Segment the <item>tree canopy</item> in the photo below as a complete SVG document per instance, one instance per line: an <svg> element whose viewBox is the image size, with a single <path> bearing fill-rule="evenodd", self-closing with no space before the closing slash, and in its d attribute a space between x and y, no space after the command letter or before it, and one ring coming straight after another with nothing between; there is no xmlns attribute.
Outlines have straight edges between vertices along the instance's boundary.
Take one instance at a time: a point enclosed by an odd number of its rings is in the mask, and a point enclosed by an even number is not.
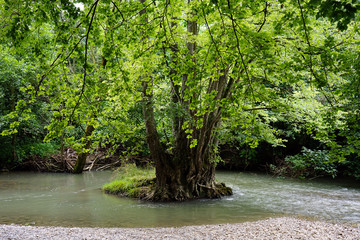
<svg viewBox="0 0 360 240"><path fill-rule="evenodd" d="M1 12L2 23L0 37L4 42L3 46L16 54L31 57L33 65L37 67L37 76L20 88L25 95L8 116L14 120L1 135L15 134L17 125L33 113L29 110L40 99L45 100L52 115L44 141L62 139L86 157L92 146L107 144L114 146L131 142L130 147L135 152L145 140L156 167L156 189L147 197L156 200L179 200L202 197L218 197L227 193L215 180L215 167L219 159L219 142L237 136L253 149L264 141L274 146L285 146L289 136L281 124L291 127L293 133L305 132L321 143L330 153L330 162L343 161L359 157L359 29L357 22L359 5L358 1L301 0L242 1L238 0L136 1L97 0L89 1L11 1L3 0ZM3 75L7 82L12 77ZM146 132L146 138L138 138Z"/></svg>

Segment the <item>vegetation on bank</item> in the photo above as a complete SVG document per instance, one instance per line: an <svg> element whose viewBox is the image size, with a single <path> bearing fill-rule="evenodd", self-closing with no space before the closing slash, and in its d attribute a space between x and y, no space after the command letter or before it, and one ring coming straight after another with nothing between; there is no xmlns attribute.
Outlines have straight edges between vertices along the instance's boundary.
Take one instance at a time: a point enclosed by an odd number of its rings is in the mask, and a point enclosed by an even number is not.
<svg viewBox="0 0 360 240"><path fill-rule="evenodd" d="M127 197L142 199L146 197L153 188L156 180L155 177L155 168L139 168L134 164L128 164L124 166L115 171L115 180L107 184L105 184L102 188L105 193L107 193Z"/></svg>

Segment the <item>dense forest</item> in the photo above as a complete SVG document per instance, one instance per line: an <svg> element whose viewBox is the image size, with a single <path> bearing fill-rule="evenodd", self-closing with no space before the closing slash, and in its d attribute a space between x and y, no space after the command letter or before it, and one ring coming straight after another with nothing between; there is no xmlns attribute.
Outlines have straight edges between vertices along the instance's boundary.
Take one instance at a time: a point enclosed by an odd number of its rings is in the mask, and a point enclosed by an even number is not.
<svg viewBox="0 0 360 240"><path fill-rule="evenodd" d="M360 69L359 2L355 0L292 0L247 1L237 0L165 0L161 1L139 0L74 0L38 1L0 0L0 170L34 169L80 173L85 170L90 170L101 161L103 166L113 167L126 162L134 162L138 165L153 165L156 170L155 186L148 198L152 200L181 200L203 197L214 198L229 194L229 189L215 180L215 168L262 171L276 175L303 178L347 176L360 179Z"/></svg>

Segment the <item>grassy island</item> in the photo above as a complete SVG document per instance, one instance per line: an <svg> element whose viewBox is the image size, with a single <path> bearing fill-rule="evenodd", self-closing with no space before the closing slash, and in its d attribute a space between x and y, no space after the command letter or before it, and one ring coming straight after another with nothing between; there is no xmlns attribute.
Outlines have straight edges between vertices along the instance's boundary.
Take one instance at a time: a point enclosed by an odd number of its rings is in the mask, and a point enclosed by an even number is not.
<svg viewBox="0 0 360 240"><path fill-rule="evenodd" d="M139 168L134 165L136 164L128 164L121 168L117 171L115 180L109 183L104 185L102 189L105 193L117 195L125 197L136 198L142 199L146 197L151 189L152 189L155 183L155 168Z"/></svg>

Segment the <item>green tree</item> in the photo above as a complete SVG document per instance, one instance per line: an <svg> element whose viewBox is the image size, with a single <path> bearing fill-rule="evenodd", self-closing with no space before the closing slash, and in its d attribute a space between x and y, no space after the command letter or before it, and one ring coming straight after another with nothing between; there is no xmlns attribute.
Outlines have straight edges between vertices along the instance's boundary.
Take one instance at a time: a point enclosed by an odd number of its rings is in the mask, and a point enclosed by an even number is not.
<svg viewBox="0 0 360 240"><path fill-rule="evenodd" d="M7 49L0 45L0 70L1 74L0 81L0 95L1 107L0 111L1 115L1 126L3 130L5 129L4 125L8 125L10 121L11 116L6 116L16 110L16 106L18 101L22 98L20 88L26 87L26 78L31 76L31 67L28 67L24 61L18 61L15 57L10 54L8 49ZM6 156L13 161L17 161L18 159L16 146L17 144L17 131L14 130L11 139L12 156ZM3 144L6 149L5 145L6 140L3 137ZM15 129L15 124L10 124L13 129Z"/></svg>
<svg viewBox="0 0 360 240"><path fill-rule="evenodd" d="M283 144L272 124L279 115L291 112L294 104L291 100L301 100L300 94L317 89L319 94L310 99L324 108L331 106L332 102L325 88L337 79L336 67L328 53L338 51L343 36L325 19L315 19L314 14L319 12L320 4L312 1L245 1L236 0L146 1L112 1L106 0L78 1L84 9L77 8L72 1L62 1L47 2L7 1L5 5L9 12L18 12L4 31L16 42L21 40L28 31L37 29L41 23L50 22L55 34L52 39L56 54L51 56L44 73L39 76L37 87L28 90L35 97L44 94L51 95L51 103L58 108L49 127L48 139L63 135L65 131L72 132L74 121L94 127L95 134L98 126L122 125L121 118L126 118L126 112L137 102L142 101L147 143L156 168L156 188L147 198L154 200L181 200L204 197L215 198L230 193L230 189L215 181L215 167L218 160L218 140L222 120L235 119L226 123L241 126L247 138L247 142L256 148L257 142L256 136L262 135L275 145ZM89 150L87 133L84 138L73 145L78 145L77 150L85 152ZM106 68L99 68L101 59L106 59ZM116 123L109 115L118 114ZM160 119L155 117L162 114L166 118ZM68 142L74 141L74 137L69 137ZM321 95L327 101L322 104ZM72 65L78 70L72 72ZM161 135L161 127L165 134Z"/></svg>
<svg viewBox="0 0 360 240"><path fill-rule="evenodd" d="M28 85L33 84L36 78L36 69L34 61L30 56L20 56L10 51L5 45L0 45L0 120L0 131L2 132L0 136L1 148L0 166L14 167L20 162L31 155L45 156L56 148L53 143L45 144L41 142L45 135L42 128L49 123L49 115L47 111L47 104L45 99L38 102L29 108L26 103L27 95L24 91Z"/></svg>

